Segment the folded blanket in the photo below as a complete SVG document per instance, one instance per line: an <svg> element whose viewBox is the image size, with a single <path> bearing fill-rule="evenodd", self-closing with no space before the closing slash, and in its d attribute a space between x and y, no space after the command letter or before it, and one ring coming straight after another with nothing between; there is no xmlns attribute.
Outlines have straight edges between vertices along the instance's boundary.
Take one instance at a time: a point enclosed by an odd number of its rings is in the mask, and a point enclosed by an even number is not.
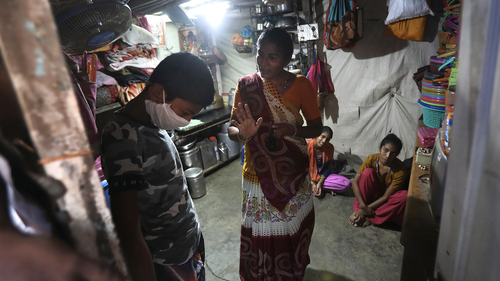
<svg viewBox="0 0 500 281"><path fill-rule="evenodd" d="M100 71L97 71L96 74L96 84L97 88L104 86L116 85L117 83L117 81L112 77Z"/></svg>
<svg viewBox="0 0 500 281"><path fill-rule="evenodd" d="M149 76L142 75L138 74L130 74L130 75L115 77L115 78L120 86L128 86L139 83L143 83L149 81Z"/></svg>
<svg viewBox="0 0 500 281"><path fill-rule="evenodd" d="M150 76L141 74L133 73L130 72L128 67L116 72L108 71L106 71L107 74L113 77L120 86L124 87L139 83L143 83L149 81L149 77ZM125 75L123 73L130 73Z"/></svg>
<svg viewBox="0 0 500 281"><path fill-rule="evenodd" d="M153 73L154 69L155 68L141 68L131 67L127 67L128 70L133 73L138 74L149 76Z"/></svg>

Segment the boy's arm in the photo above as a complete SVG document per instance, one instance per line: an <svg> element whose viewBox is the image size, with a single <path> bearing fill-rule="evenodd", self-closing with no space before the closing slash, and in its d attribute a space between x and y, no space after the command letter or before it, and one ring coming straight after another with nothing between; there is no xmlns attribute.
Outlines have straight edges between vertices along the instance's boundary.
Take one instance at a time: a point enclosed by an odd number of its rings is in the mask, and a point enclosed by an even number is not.
<svg viewBox="0 0 500 281"><path fill-rule="evenodd" d="M128 269L131 276L134 281L156 281L153 263L150 252L145 242L141 232L137 196L137 190L128 190L110 195L111 210L117 233L120 240L122 250L125 257Z"/></svg>

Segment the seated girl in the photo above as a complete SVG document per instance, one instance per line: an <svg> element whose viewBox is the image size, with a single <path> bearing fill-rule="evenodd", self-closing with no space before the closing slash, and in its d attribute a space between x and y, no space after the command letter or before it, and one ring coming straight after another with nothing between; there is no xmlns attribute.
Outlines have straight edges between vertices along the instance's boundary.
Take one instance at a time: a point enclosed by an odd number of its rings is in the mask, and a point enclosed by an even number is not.
<svg viewBox="0 0 500 281"><path fill-rule="evenodd" d="M324 126L321 135L314 139L308 140L309 167L312 189L314 196L324 196L323 191L328 190L334 196L338 193L342 193L350 187L351 185L350 181L344 177L333 173L333 159L334 149L333 145L329 143L332 137L333 133L330 127Z"/></svg>
<svg viewBox="0 0 500 281"><path fill-rule="evenodd" d="M402 148L402 142L395 134L388 134L382 141L380 145L380 153L368 156L360 168L352 183L352 187L356 198L353 207L354 213L349 217L349 221L352 225L357 226L379 225L385 222L393 222L402 226L407 196L407 191L400 189L405 180L407 171L402 161L396 158Z"/></svg>

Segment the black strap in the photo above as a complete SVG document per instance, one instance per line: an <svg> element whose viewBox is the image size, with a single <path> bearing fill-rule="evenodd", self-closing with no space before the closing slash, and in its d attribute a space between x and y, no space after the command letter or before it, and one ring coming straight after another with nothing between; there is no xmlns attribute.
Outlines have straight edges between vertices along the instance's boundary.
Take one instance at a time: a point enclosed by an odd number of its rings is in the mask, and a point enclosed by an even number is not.
<svg viewBox="0 0 500 281"><path fill-rule="evenodd" d="M347 34L347 30L345 22L345 17L347 14L348 12L349 14L349 10L346 14L346 15L343 16L342 21L342 25L344 33L344 36L347 41L349 41L348 35Z"/></svg>

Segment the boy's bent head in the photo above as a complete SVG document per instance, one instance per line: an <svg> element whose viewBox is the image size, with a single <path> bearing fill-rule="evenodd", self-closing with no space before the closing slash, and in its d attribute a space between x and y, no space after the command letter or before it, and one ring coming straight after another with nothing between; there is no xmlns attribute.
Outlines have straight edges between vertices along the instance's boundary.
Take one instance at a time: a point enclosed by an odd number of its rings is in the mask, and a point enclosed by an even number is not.
<svg viewBox="0 0 500 281"><path fill-rule="evenodd" d="M150 83L162 85L167 95L167 101L171 101L177 98L197 104L204 107L212 103L214 98L215 90L212 76L210 70L205 62L199 57L193 54L186 52L179 52L171 55L162 60L153 72L150 78Z"/></svg>

